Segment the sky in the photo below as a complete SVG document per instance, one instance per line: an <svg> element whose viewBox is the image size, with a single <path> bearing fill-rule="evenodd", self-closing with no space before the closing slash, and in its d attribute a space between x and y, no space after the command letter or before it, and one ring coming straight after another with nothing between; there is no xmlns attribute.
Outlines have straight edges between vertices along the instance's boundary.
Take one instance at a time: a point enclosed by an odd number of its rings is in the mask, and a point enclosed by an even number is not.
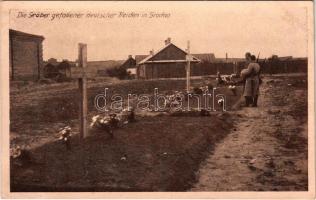
<svg viewBox="0 0 316 200"><path fill-rule="evenodd" d="M156 51L164 46L164 40L170 37L173 44L185 50L189 39L191 53L214 53L216 57L225 57L226 52L229 57L243 57L246 51L256 55L260 52L260 58L268 57L274 54L281 56L306 57L308 53L307 38L307 10L305 6L289 2L236 2L142 2L138 2L103 2L98 3L92 2L88 5L74 6L68 3L62 6L50 6L43 4L38 8L27 6L16 7L10 11L10 28L25 32L44 36L43 49L44 60L51 58L74 60L77 58L79 41L88 45L88 60L122 60L127 59L128 55L134 55L149 54L150 49ZM83 14L81 18L63 18L51 20L53 13L69 12L73 14ZM87 13L100 13L108 15L115 14L113 18L86 18ZM140 17L119 17L119 12L128 13L139 13ZM35 17L30 14L39 12L49 14L47 18ZM164 14L163 17L148 18L151 12L157 14ZM26 16L19 16L19 12L23 12ZM148 17L141 17L145 12Z"/></svg>

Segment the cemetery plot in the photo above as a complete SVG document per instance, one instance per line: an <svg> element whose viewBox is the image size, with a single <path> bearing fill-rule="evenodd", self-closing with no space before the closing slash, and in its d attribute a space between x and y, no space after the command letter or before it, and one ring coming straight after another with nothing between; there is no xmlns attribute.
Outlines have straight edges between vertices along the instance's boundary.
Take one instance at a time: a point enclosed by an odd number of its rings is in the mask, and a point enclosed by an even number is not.
<svg viewBox="0 0 316 200"><path fill-rule="evenodd" d="M210 171L200 171L208 163L219 162L223 167L235 183L241 180L237 177L227 168L232 161L238 157L241 150L229 151L225 148L232 148L232 144L243 146L247 144L251 153L256 149L265 151L253 141L261 142L262 146L281 149L277 155L266 153L275 159L273 169L264 163L265 168L261 167L260 155L244 158L245 162L240 162L240 167L249 170L241 183L249 180L250 188L240 184L237 188L262 190L287 190L295 188L301 190L307 187L307 177L305 173L304 165L298 165L306 159L307 151L306 138L299 136L303 133L298 123L304 125L306 121L306 92L307 86L306 77L291 77L285 78L265 77L261 90L263 96L259 102L262 117L248 118L254 114L240 108L241 86L236 87L236 96L229 85L217 87L218 92L227 96L227 112L220 112L220 105L216 102L216 112L210 112L208 116L196 111L186 112L145 112L135 111L135 121L122 124L113 129L113 138L106 129L89 129L89 135L83 141L79 139L78 100L79 96L77 83L72 83L44 87L38 90L12 90L11 101L11 146L12 150L11 167L11 191L185 191L195 187L199 191L205 190L213 192L216 188L205 185L200 179L201 173L211 174L216 171L213 165ZM107 80L107 82L95 82L87 84L88 104L87 122L91 123L94 116L103 114L94 109L93 100L96 95L104 92L104 87L108 86L110 93L126 94L131 93L152 95L155 87L159 88L159 93L170 95L176 91L184 91L186 80L149 80L115 81ZM274 189L275 182L274 178L282 176L278 170L281 165L287 172L287 177L293 178L298 177L300 181L298 184L282 179L283 183ZM280 126L279 129L273 128L282 122L282 116L278 114L278 109L285 111L286 115L299 120ZM248 129L256 132L242 139L244 133L240 126L244 123L257 125ZM205 86L203 79L193 79L191 85L197 91ZM216 151L218 144L227 143L222 153ZM225 184L224 190L235 190L231 184ZM261 134L255 134L260 130L270 135L268 139ZM225 175L217 176L216 181L224 180ZM215 156L222 155L221 159L212 158L214 152ZM66 126L72 127L68 136ZM210 83L216 87L215 77ZM284 95L280 91L294 95ZM229 143L232 134L233 143ZM266 122L269 118L273 122ZM288 164L291 160L294 164ZM249 168L249 162L253 162ZM20 146L20 150L15 147Z"/></svg>
<svg viewBox="0 0 316 200"><path fill-rule="evenodd" d="M78 105L77 100L79 96L76 89L71 89L56 95L49 94L44 99L42 94L36 97L31 96L33 104L23 104L23 110L20 106L14 105L11 111L14 119L20 118L20 120L13 120L21 124L12 124L12 147L28 143L32 161L26 164L17 164L12 160L12 189L18 191L28 190L55 191L66 191L70 190L87 191L93 188L99 191L119 191L123 190L134 191L155 191L160 190L171 191L182 191L188 189L195 179L194 173L203 159L214 147L216 142L225 137L233 126L233 122L230 119L230 114L220 112L221 105L216 105L217 112L210 112L209 116L204 116L198 111L170 113L166 112L151 112L135 111L135 122L128 123L114 129L113 138L106 129L89 129L90 136L84 139L82 144L79 139L78 112ZM158 87L161 94L169 94L176 90L180 91L185 85L185 80L163 80L141 81L137 80L113 85L108 90L124 94L131 92L152 95L154 88ZM92 123L92 118L99 114L93 106L93 98L104 91L104 87L97 86L88 89L89 109L87 121ZM240 99L241 87L237 96L226 87L219 87L217 92L227 94L227 104L229 109ZM72 136L68 138L62 131L67 132L68 128L59 129L70 125ZM192 83L195 88L202 84L203 80L196 80ZM82 176L80 181L74 180ZM194 100L192 106L197 106ZM25 103L29 100L25 99Z"/></svg>

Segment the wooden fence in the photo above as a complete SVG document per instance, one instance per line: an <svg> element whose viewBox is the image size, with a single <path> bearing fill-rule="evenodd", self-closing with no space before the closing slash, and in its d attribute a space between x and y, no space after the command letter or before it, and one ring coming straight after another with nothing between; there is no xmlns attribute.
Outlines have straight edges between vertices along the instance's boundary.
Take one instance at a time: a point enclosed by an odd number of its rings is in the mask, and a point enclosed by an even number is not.
<svg viewBox="0 0 316 200"><path fill-rule="evenodd" d="M307 59L301 59L297 60L288 60L284 61L276 60L259 61L259 63L261 67L261 73L266 74L290 73L307 73L307 65L308 67ZM198 63L193 66L191 70L191 74L192 76L215 75L218 71L222 74L227 74L240 73L241 70L245 68L245 62L231 63L214 63L205 62L201 63Z"/></svg>

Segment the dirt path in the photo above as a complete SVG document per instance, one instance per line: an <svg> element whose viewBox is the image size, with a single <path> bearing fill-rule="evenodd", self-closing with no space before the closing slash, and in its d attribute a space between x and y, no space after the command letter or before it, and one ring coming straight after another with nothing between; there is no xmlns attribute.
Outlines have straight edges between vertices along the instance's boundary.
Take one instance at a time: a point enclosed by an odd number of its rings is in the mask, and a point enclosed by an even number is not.
<svg viewBox="0 0 316 200"><path fill-rule="evenodd" d="M269 78L263 85L261 89L261 95L258 108L244 108L235 114L236 129L217 145L213 154L209 156L201 166L197 174L198 178L198 182L193 186L192 191L275 191L298 190L307 190L307 182L308 177L307 172L307 140L306 107L304 107L307 93L304 89L295 87L285 79L271 81Z"/></svg>

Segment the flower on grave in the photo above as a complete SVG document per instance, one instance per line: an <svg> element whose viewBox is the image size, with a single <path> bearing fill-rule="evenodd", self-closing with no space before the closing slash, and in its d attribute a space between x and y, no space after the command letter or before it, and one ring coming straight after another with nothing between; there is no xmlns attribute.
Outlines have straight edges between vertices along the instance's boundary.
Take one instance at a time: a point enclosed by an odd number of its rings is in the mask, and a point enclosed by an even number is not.
<svg viewBox="0 0 316 200"><path fill-rule="evenodd" d="M10 149L10 156L13 158L18 158L21 154L21 148L19 145Z"/></svg>
<svg viewBox="0 0 316 200"><path fill-rule="evenodd" d="M228 88L232 91L234 95L237 95L236 90L236 86L234 85L229 85L229 87Z"/></svg>
<svg viewBox="0 0 316 200"><path fill-rule="evenodd" d="M68 140L71 136L71 128L70 126L66 126L66 127L60 129L59 133L62 135L59 137L59 140L68 141Z"/></svg>
<svg viewBox="0 0 316 200"><path fill-rule="evenodd" d="M224 99L219 99L218 102L218 104L222 106L224 102Z"/></svg>

